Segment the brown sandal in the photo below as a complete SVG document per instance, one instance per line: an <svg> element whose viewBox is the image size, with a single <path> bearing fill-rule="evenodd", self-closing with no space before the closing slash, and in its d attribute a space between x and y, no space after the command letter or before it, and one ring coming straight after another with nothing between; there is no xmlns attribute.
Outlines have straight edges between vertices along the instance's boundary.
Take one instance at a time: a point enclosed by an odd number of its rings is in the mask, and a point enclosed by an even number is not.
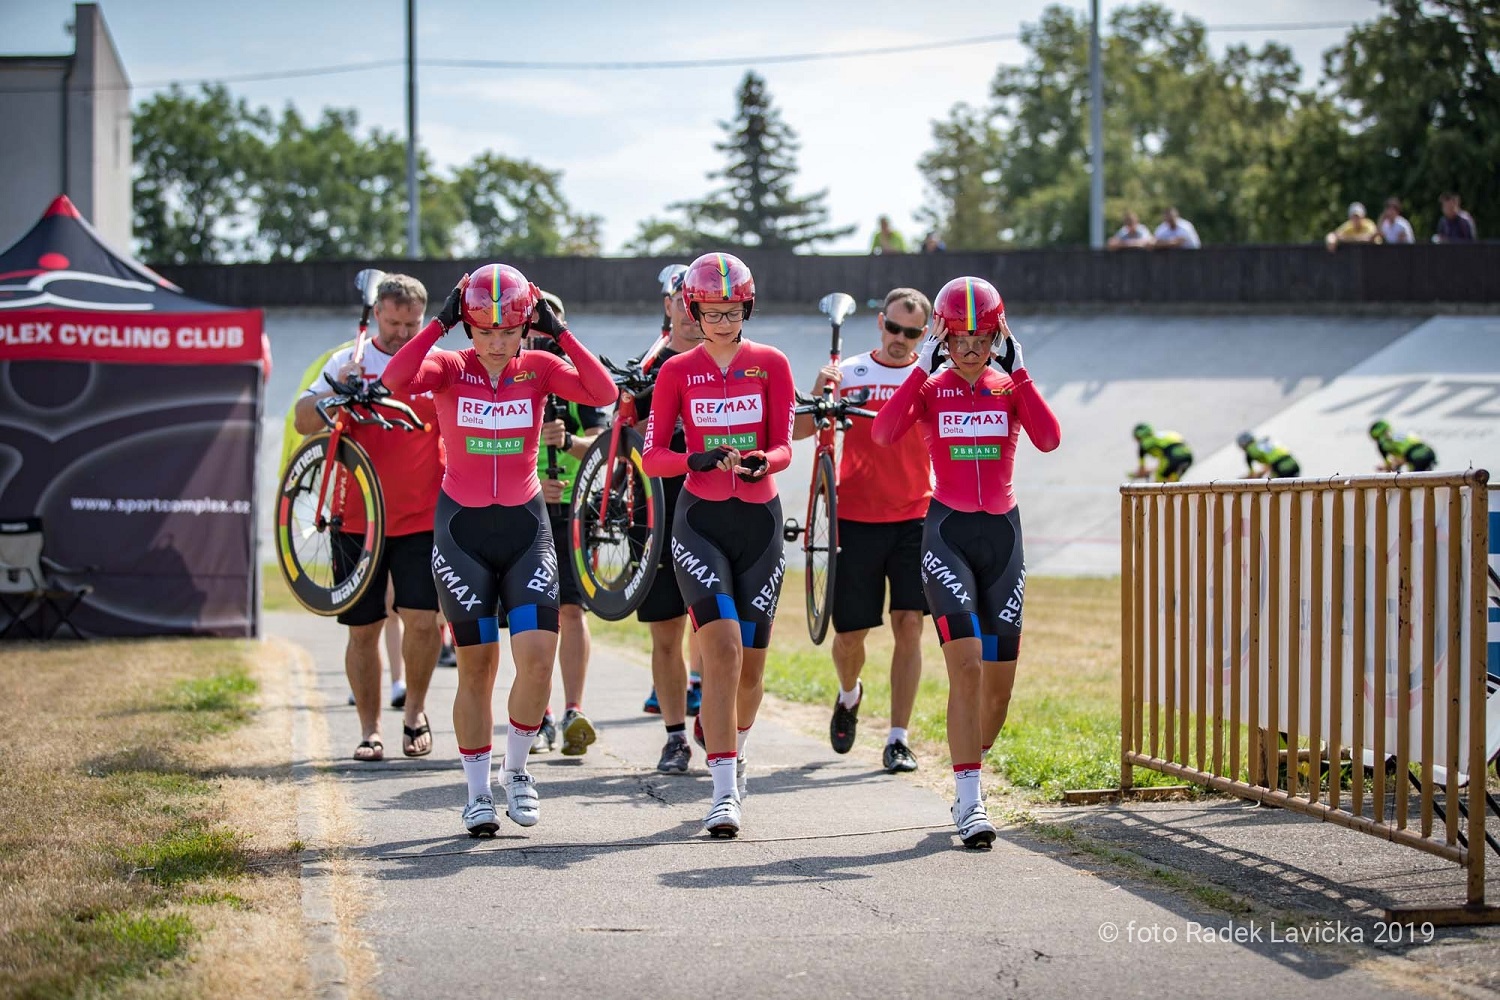
<svg viewBox="0 0 1500 1000"><path fill-rule="evenodd" d="M417 727L410 727L403 725L403 753L406 757L415 758L427 756L432 752L433 744L428 717L424 711L421 716L421 724ZM426 734L430 739L426 750L416 751L412 749L417 739Z"/></svg>
<svg viewBox="0 0 1500 1000"><path fill-rule="evenodd" d="M378 762L383 761L383 744L379 739L362 741L357 747L352 758L360 762ZM367 752L362 754L362 750Z"/></svg>

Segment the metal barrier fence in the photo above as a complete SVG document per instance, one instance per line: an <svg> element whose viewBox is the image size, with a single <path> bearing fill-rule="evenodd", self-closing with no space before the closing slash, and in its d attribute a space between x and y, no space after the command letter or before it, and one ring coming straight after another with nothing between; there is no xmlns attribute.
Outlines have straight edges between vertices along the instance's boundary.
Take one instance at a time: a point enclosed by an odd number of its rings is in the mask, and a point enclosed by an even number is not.
<svg viewBox="0 0 1500 1000"><path fill-rule="evenodd" d="M1423 910L1423 918L1444 922L1498 922L1500 907L1484 906L1485 844L1500 852L1500 842L1485 830L1486 808L1497 808L1485 787L1488 546L1487 471L1432 473L1283 480L1121 486L1122 648L1121 720L1122 790L1131 789L1133 767L1145 767L1243 798L1290 809L1451 860L1467 870L1466 906Z"/></svg>

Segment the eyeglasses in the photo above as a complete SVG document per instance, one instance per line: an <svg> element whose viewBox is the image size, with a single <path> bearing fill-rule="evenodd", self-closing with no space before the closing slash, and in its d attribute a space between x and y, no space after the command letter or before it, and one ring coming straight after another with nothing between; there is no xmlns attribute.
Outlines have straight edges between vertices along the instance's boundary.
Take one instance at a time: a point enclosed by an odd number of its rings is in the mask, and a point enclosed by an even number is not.
<svg viewBox="0 0 1500 1000"><path fill-rule="evenodd" d="M700 309L701 321L714 324L726 322L741 322L744 318L744 309L738 309L722 311Z"/></svg>
<svg viewBox="0 0 1500 1000"><path fill-rule="evenodd" d="M914 340L923 336L924 328L920 327L906 327L896 323L889 319L885 319L884 326L886 332L894 335L899 334L908 339Z"/></svg>
<svg viewBox="0 0 1500 1000"><path fill-rule="evenodd" d="M992 339L992 334L966 336L950 335L948 339L950 345L955 348L965 345L971 345L978 348L987 347Z"/></svg>

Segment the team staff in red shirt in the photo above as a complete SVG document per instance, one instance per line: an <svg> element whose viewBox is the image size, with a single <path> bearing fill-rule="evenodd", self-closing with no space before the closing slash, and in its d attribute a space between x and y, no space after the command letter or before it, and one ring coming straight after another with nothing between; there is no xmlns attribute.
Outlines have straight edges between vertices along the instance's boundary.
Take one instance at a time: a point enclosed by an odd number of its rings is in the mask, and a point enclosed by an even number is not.
<svg viewBox="0 0 1500 1000"><path fill-rule="evenodd" d="M386 613L387 577L394 592L394 605L403 627L402 654L407 673L403 753L415 758L431 753L432 741L424 700L440 647L437 594L429 571L434 511L443 470L434 404L430 393L395 393L397 399L410 405L427 427L416 431L384 430L377 426L354 424L346 431L369 453L380 482L387 518L385 549L362 600L336 618L348 628L344 665L360 722L362 740L354 754L355 761L383 760L380 718L381 705L379 644ZM369 383L381 379L394 355L417 335L427 303L426 287L412 277L390 273L379 284L374 314L378 331L364 351L361 365L354 362L352 346L334 353L294 406L294 429L305 435L325 429L315 404L332 394L323 376L342 382L354 375ZM347 540L364 532L363 510L347 515L342 532L335 537L334 558L347 558L360 546Z"/></svg>
<svg viewBox="0 0 1500 1000"><path fill-rule="evenodd" d="M1002 728L1014 680L1022 627L1025 574L1021 527L1012 480L1021 428L1041 451L1053 451L1060 443L1060 426L1025 369L1020 347L1007 326L1001 296L989 282L965 276L946 283L934 302L935 329L924 342L917 367L875 419L871 437L879 447L892 445L920 422L934 466L936 485L925 524L921 570L926 598L938 631L949 676L947 724L957 795L951 812L961 838L967 847L989 849L995 837L980 791L981 758ZM953 365L935 373L938 349L945 345ZM1004 375L989 364L997 353Z"/></svg>
<svg viewBox="0 0 1500 1000"><path fill-rule="evenodd" d="M784 572L781 510L773 475L789 466L795 389L786 357L778 350L741 337L755 300L754 277L739 258L712 252L696 259L683 278L684 301L705 335L702 345L663 362L654 389L643 460L646 474L659 477L686 476L672 524L670 543L677 580L703 655L704 686L700 717L715 798L703 826L714 837L736 837L741 825L741 804L746 792L745 742L762 698L765 656ZM671 441L679 419L686 438L686 452L672 450Z"/></svg>
<svg viewBox="0 0 1500 1000"><path fill-rule="evenodd" d="M559 568L536 466L546 395L599 407L617 395L608 371L567 330L538 291L515 267L487 263L458 284L435 319L389 362L384 380L393 391L432 392L448 461L438 501L430 567L444 615L454 631L459 677L453 718L469 794L462 821L472 836L493 835L498 828L491 789L492 697L499 659L498 640L502 622L510 631L516 674L509 696L510 720L502 778L509 817L521 826L533 826L539 819L538 794L525 764L549 700L559 624ZM430 351L439 338L462 319L473 346L461 351ZM520 349L528 330L554 338L573 364L543 351Z"/></svg>
<svg viewBox="0 0 1500 1000"><path fill-rule="evenodd" d="M865 640L870 629L881 626L888 580L894 649L891 664L891 724L883 754L883 766L890 773L915 771L918 765L906 739L921 673L921 625L926 606L920 572L923 524L932 490L932 466L924 440L911 434L889 447L878 447L872 439L870 421L856 418L844 433L837 486L839 571L832 609L834 636L832 654L840 685L830 724L830 741L836 753L848 753L854 743L863 691L860 676L865 660ZM916 289L897 288L889 292L875 322L881 342L876 349L821 368L813 390L816 395L831 381L842 395L865 394L864 408L879 411L908 377L917 359L916 344L928 331L932 303ZM794 440L815 434L812 415L800 415L794 425Z"/></svg>

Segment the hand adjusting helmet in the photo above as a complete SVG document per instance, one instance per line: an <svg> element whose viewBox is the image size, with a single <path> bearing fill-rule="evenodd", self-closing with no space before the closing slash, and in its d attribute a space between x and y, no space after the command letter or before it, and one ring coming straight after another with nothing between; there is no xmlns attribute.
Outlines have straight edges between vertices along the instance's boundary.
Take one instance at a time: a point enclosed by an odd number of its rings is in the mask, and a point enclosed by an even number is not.
<svg viewBox="0 0 1500 1000"><path fill-rule="evenodd" d="M522 327L524 336L542 292L518 270L510 265L491 263L482 266L472 273L462 299L461 314L467 335L472 338L474 329L493 330Z"/></svg>
<svg viewBox="0 0 1500 1000"><path fill-rule="evenodd" d="M932 317L937 323L939 336L998 334L1005 311L1003 300L996 288L989 281L974 277L959 277L946 283L935 298Z"/></svg>

